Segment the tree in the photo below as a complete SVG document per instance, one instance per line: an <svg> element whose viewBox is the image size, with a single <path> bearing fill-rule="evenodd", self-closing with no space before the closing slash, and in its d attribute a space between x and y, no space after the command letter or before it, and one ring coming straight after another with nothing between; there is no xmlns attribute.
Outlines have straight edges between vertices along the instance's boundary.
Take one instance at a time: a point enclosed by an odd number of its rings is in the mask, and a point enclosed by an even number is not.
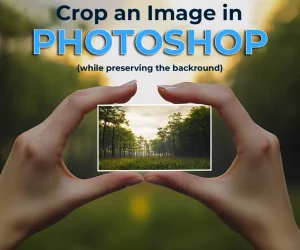
<svg viewBox="0 0 300 250"><path fill-rule="evenodd" d="M300 24L300 0L286 1L274 16L272 23L272 30L268 33L269 39L267 46L261 50L257 51L250 57L244 57L231 73L227 80L232 84L232 88L238 98L252 118L261 127L276 135L280 139L282 157L284 162L285 171L288 181L298 181L300 176L299 144L300 138L299 127L300 129L300 100L299 96L300 86L299 82L300 76L300 48L299 44L300 38L300 34L299 30ZM232 161L235 155L236 150L229 132L220 118L217 115L214 119L214 140L217 140L213 143L214 159L214 168L219 175L224 172ZM286 13L295 13L295 15L286 15Z"/></svg>
<svg viewBox="0 0 300 250"><path fill-rule="evenodd" d="M185 156L189 156L208 157L210 152L210 141L209 137L210 133L210 107L201 106L199 107L193 107L188 115L184 120L180 112L172 114L169 118L168 125L163 128L158 128L157 137L156 139L151 141L151 148L155 155L160 155Z"/></svg>

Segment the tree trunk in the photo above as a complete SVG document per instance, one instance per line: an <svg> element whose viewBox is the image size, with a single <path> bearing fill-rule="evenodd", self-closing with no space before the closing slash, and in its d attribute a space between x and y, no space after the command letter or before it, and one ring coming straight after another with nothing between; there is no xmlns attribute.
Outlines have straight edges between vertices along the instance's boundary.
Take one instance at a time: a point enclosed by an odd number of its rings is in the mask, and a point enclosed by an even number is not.
<svg viewBox="0 0 300 250"><path fill-rule="evenodd" d="M197 137L200 144L201 139L201 137L199 133L197 133ZM201 149L202 148L197 149L199 150L198 154L199 152L199 156L202 156ZM200 145L198 146L202 147Z"/></svg>
<svg viewBox="0 0 300 250"><path fill-rule="evenodd" d="M209 141L206 131L203 131L204 137L204 142L205 146L204 144L206 156L207 154L209 157L210 149L208 148L209 146Z"/></svg>
<svg viewBox="0 0 300 250"><path fill-rule="evenodd" d="M104 154L104 158L106 158L106 151L105 138L107 123L105 120L103 130L102 142L102 146Z"/></svg>
<svg viewBox="0 0 300 250"><path fill-rule="evenodd" d="M174 134L172 135L173 139L173 146L174 156L176 156L176 143Z"/></svg>
<svg viewBox="0 0 300 250"><path fill-rule="evenodd" d="M113 125L112 138L112 157L115 157L115 128Z"/></svg>
<svg viewBox="0 0 300 250"><path fill-rule="evenodd" d="M183 152L179 152L183 155L185 154L185 146L183 142L181 129L179 127L179 132L180 146L181 150L179 150Z"/></svg>

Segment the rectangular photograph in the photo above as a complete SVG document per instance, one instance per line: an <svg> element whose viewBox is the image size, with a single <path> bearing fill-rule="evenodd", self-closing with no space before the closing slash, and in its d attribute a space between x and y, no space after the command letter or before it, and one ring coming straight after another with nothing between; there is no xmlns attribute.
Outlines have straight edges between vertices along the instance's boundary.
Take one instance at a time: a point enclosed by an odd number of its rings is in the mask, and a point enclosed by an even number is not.
<svg viewBox="0 0 300 250"><path fill-rule="evenodd" d="M98 148L98 172L125 171L211 171L212 160L211 143L212 134L211 123L211 107L203 105L114 105L98 105L98 136L97 142Z"/></svg>

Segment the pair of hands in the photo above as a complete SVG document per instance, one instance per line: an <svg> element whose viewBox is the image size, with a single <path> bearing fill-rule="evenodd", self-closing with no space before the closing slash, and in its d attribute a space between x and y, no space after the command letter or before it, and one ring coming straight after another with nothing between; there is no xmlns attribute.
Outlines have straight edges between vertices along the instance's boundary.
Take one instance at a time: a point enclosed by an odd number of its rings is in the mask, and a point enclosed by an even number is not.
<svg viewBox="0 0 300 250"><path fill-rule="evenodd" d="M42 123L18 137L0 176L0 250L15 249L25 239L35 233L57 222L82 205L113 192L145 181L170 188L196 199L211 209L233 229L244 237L258 250L295 250L300 249L300 233L295 221L286 185L281 158L279 143L276 137L255 124L229 88L222 85L214 85L183 83L171 86L159 86L159 92L163 98L172 103L198 103L210 105L217 109L232 133L237 149L237 156L228 171L222 176L210 179L198 177L182 172L148 172L144 177L138 173L129 172L119 173L112 173L86 180L78 179L69 172L62 159L62 153L70 134L78 127L84 116L99 104L125 103L136 93L137 87L136 82L132 81L119 87L99 87L77 91L65 99L49 117Z"/></svg>

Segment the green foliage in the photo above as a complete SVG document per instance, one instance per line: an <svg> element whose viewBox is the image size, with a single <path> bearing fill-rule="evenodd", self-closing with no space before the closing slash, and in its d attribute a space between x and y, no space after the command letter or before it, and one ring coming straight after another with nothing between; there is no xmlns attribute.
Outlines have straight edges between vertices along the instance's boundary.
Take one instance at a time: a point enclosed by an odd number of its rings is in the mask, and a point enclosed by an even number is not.
<svg viewBox="0 0 300 250"><path fill-rule="evenodd" d="M209 159L204 158L186 157L167 157L142 157L120 158L106 159L100 160L99 165L99 170L185 170L192 169L190 170L209 169L210 167L210 163Z"/></svg>
<svg viewBox="0 0 300 250"><path fill-rule="evenodd" d="M209 157L210 139L210 107L200 106L202 107L193 107L187 117L184 120L181 113L175 113L169 117L169 121L167 126L163 128L158 128L157 138L151 141L150 140L152 150L155 154L159 155L186 156L198 156L202 157L204 156Z"/></svg>
<svg viewBox="0 0 300 250"><path fill-rule="evenodd" d="M269 33L269 41L267 46L263 50L257 51L250 57L244 57L231 75L231 79L233 83L233 89L239 99L252 117L254 121L267 130L279 137L285 170L288 181L298 181L300 177L299 143L300 139L300 135L299 131L300 125L300 100L299 96L300 88L300 48L299 44L300 38L300 16L299 14L288 22L281 23L275 18L275 26L273 31ZM214 135L213 139L214 165L214 170L218 170L218 173L223 173L232 161L235 151L231 137L220 118L214 117ZM293 14L296 7L300 12L300 1L296 0L291 4L280 10L276 17L285 16L292 11ZM299 4L295 7L296 2Z"/></svg>
<svg viewBox="0 0 300 250"><path fill-rule="evenodd" d="M57 14L57 8L53 7L49 9L49 13L50 21L51 24L58 24L60 23L60 19L58 19Z"/></svg>
<svg viewBox="0 0 300 250"><path fill-rule="evenodd" d="M24 36L30 34L34 29L43 28L41 27L40 27L23 14L19 13L15 10L12 9L4 3L0 1L0 37L7 38L15 38Z"/></svg>
<svg viewBox="0 0 300 250"><path fill-rule="evenodd" d="M97 80L93 79L80 80L74 67L50 61L42 57L36 57L26 54L18 52L11 54L0 50L0 62L5 62L0 64L1 79L0 92L1 127L0 131L1 143L0 159L1 167L3 166L12 147L13 142L17 136L37 125L47 118L63 99L76 90L89 87L98 86ZM95 138L96 134L95 121L97 114L93 113L87 116L83 124L70 141L65 154L65 158L72 172L77 175L82 176L90 176L96 172L96 153L95 155L96 142ZM85 157L95 158L94 168L89 170L85 170L80 167L86 159ZM83 133L86 137L80 137Z"/></svg>
<svg viewBox="0 0 300 250"><path fill-rule="evenodd" d="M130 129L121 126L124 125L128 126L128 122L126 119L126 115L124 110L122 110L118 107L107 106L105 107L99 107L98 113L99 113L99 158L116 157L134 156L136 147L136 138Z"/></svg>

